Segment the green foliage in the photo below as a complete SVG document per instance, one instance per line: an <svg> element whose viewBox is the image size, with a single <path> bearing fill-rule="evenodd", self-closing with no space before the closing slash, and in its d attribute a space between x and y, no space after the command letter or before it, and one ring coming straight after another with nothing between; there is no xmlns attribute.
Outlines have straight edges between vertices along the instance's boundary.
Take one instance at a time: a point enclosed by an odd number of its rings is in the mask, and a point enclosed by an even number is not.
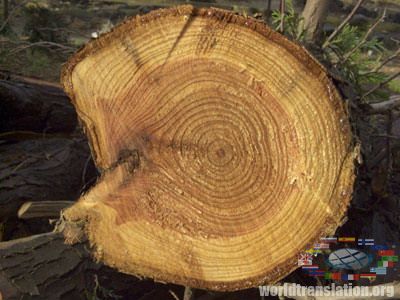
<svg viewBox="0 0 400 300"><path fill-rule="evenodd" d="M322 49L322 55L325 60L336 69L345 80L353 85L359 95L362 95L373 86L379 85L383 83L388 79L388 75L376 69L382 64L383 58L389 56L389 52L381 41L376 38L365 38L368 28L363 28L347 24L336 36L333 40L329 42L328 47ZM282 32L282 20L283 22L283 34L296 41L304 42L304 30L300 30L303 21L299 14L295 11L292 0L286 0L285 3L286 8L284 13L278 10L272 12L272 23L275 29ZM379 89L370 95L372 97L377 96L386 98L388 94Z"/></svg>
<svg viewBox="0 0 400 300"><path fill-rule="evenodd" d="M44 69L48 68L51 64L51 59L47 53L48 52L41 49L30 49L26 51L26 59L31 63L26 67L26 71L31 74L37 74L41 72L43 72Z"/></svg>
<svg viewBox="0 0 400 300"><path fill-rule="evenodd" d="M327 48L323 52L324 58L332 64L340 72L341 76L354 85L357 91L361 95L372 86L381 84L389 77L382 72L375 70L382 62L382 58L388 56L388 51L385 47L382 42L375 38L368 39L364 41L363 39L366 33L358 27L347 24L335 38L329 43ZM370 96L377 96L377 94L373 94Z"/></svg>
<svg viewBox="0 0 400 300"><path fill-rule="evenodd" d="M393 81L389 82L388 87L392 92L400 94L400 80L391 80Z"/></svg>
<svg viewBox="0 0 400 300"><path fill-rule="evenodd" d="M302 41L304 38L304 30L299 30L300 24L302 20L299 14L295 11L292 0L285 0L285 8L286 6L285 12L282 13L279 9L272 12L272 23L276 30L282 31L281 24L283 18L283 34L294 40L298 41Z"/></svg>

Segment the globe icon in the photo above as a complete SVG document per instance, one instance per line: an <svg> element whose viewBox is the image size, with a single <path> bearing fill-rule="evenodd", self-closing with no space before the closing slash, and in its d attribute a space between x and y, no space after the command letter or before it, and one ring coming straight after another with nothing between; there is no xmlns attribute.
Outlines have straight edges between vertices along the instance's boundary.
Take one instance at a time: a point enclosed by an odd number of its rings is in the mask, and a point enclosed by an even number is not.
<svg viewBox="0 0 400 300"><path fill-rule="evenodd" d="M370 256L361 251L355 249L347 248L342 248L331 253L328 258L328 263L332 268L337 269L359 270L367 266L372 260Z"/></svg>

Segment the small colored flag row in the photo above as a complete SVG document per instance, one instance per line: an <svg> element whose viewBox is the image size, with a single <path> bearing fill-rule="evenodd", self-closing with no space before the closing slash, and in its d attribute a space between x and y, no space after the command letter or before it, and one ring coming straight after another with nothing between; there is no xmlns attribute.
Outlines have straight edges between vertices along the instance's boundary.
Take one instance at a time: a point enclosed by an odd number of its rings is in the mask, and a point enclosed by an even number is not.
<svg viewBox="0 0 400 300"><path fill-rule="evenodd" d="M361 278L375 278L376 276L376 274L345 274L337 273L325 272L324 278L326 279L337 280L342 280L353 281L358 280Z"/></svg>
<svg viewBox="0 0 400 300"><path fill-rule="evenodd" d="M323 244L327 243L327 244L331 243L342 242L357 242L358 245L374 246L375 244L374 239L360 239L362 238L356 239L356 237L325 237L327 238L322 238L320 239ZM386 249L387 247L385 246L381 246L382 250Z"/></svg>
<svg viewBox="0 0 400 300"><path fill-rule="evenodd" d="M348 242L356 242L357 240L357 244L363 246L373 246L374 250L388 250L388 247L384 245L375 245L375 243L374 239L365 239L353 237L323 237L325 238L320 238L320 242L323 244L327 243Z"/></svg>

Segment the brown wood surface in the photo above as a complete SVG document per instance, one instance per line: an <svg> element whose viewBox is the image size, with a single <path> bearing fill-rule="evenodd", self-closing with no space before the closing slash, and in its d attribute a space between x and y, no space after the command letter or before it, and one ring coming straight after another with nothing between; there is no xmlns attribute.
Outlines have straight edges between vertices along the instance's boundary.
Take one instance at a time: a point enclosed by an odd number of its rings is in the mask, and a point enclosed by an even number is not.
<svg viewBox="0 0 400 300"><path fill-rule="evenodd" d="M65 217L72 222L86 222L86 231L98 259L127 273L144 275L158 280L214 290L233 290L252 287L264 282L273 283L297 268L297 256L324 235L333 234L345 215L352 193L354 178L354 160L358 155L358 148L353 145L350 126L344 103L322 66L305 50L254 19L236 15L224 10L180 6L176 8L158 10L126 21L98 39L92 41L71 58L64 68L62 82L75 107L88 135L96 165L102 170L102 177L94 188L80 198L79 202L66 210Z"/></svg>

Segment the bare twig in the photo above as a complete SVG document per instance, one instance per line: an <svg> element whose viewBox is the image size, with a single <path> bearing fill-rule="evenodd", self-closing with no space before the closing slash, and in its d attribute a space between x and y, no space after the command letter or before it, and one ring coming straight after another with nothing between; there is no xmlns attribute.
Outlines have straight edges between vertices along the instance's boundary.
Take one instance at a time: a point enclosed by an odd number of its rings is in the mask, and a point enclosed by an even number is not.
<svg viewBox="0 0 400 300"><path fill-rule="evenodd" d="M361 96L361 98L364 98L375 92L377 90L381 88L394 79L400 75L400 71L397 72L389 77L384 81L380 83L370 90Z"/></svg>
<svg viewBox="0 0 400 300"><path fill-rule="evenodd" d="M352 55L366 43L368 39L371 34L379 24L383 22L386 16L386 8L385 8L381 16L368 30L360 42L350 51L344 55L344 58L343 63L347 61Z"/></svg>
<svg viewBox="0 0 400 300"><path fill-rule="evenodd" d="M385 101L377 103L369 104L370 111L370 114L380 114L385 113L392 110L397 107L400 107L400 95L396 95L391 97L390 100Z"/></svg>
<svg viewBox="0 0 400 300"><path fill-rule="evenodd" d="M0 27L0 32L6 27L12 16L18 8L22 7L26 2L27 4L28 0L24 0L26 1L23 1L12 9L12 11L6 16L4 21Z"/></svg>
<svg viewBox="0 0 400 300"><path fill-rule="evenodd" d="M194 293L192 289L190 287L186 286L184 292L183 300L194 300Z"/></svg>
<svg viewBox="0 0 400 300"><path fill-rule="evenodd" d="M42 218L51 217L59 217L61 210L75 203L72 201L63 201L44 201L30 202L26 202L19 208L18 213L18 217L21 219Z"/></svg>
<svg viewBox="0 0 400 300"><path fill-rule="evenodd" d="M393 60L400 56L400 48L396 50L395 53L389 56L384 60L383 60L381 64L370 71L367 72L362 74L363 75L367 75L369 74L378 72L381 69L388 63Z"/></svg>
<svg viewBox="0 0 400 300"><path fill-rule="evenodd" d="M395 139L400 139L400 136L391 135L383 134L374 134L370 136L373 136L371 137L383 138L388 139L386 138ZM385 152L386 154L386 151Z"/></svg>
<svg viewBox="0 0 400 300"><path fill-rule="evenodd" d="M358 0L358 2L350 13L343 21L328 38L327 38L322 47L322 49L325 49L331 42L341 31L348 23L353 17L359 8L365 0Z"/></svg>
<svg viewBox="0 0 400 300"><path fill-rule="evenodd" d="M386 189L388 189L389 180L391 175L393 164L392 150L392 146L393 142L391 138L387 138L386 141L387 156L386 167L386 172L387 170L386 177ZM392 135L393 131L393 112L394 111L390 110L387 113L387 120L386 133L388 136Z"/></svg>
<svg viewBox="0 0 400 300"><path fill-rule="evenodd" d="M10 51L11 52L7 55L11 55L22 51L33 47L39 47L44 48L55 51L54 50L53 48L56 48L62 50L62 51L67 53L71 53L75 52L76 48L53 42L45 41L41 41L39 42L32 43L26 42L20 43L18 44L23 44L22 45Z"/></svg>
<svg viewBox="0 0 400 300"><path fill-rule="evenodd" d="M170 289L168 291L175 300L180 300L178 296L177 296L175 292Z"/></svg>
<svg viewBox="0 0 400 300"><path fill-rule="evenodd" d="M285 0L280 0L280 10L281 18L279 26L279 30L282 34L284 32L284 28L285 24L284 25L285 11Z"/></svg>

